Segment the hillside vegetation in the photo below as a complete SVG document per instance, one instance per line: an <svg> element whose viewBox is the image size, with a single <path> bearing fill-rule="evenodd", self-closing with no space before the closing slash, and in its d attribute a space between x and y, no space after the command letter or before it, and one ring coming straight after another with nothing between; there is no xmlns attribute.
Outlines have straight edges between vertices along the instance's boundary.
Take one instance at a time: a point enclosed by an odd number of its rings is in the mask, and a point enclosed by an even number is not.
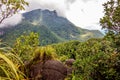
<svg viewBox="0 0 120 80"><path fill-rule="evenodd" d="M39 34L39 37L40 45L45 45L54 43L63 42L71 40L74 40L85 41L91 38L102 38L104 36L100 31L96 30L91 30L83 29L79 27L77 27L72 23L70 21L63 17L58 16L56 12L57 11L52 11L46 10L36 9L38 10L34 10L23 14L23 18L24 17L21 23L18 24L18 25L6 27L7 28L1 28L0 31L2 34L1 33L0 37L2 40L10 45L14 43L16 38L20 37L20 35L26 35L30 33L30 32L34 32Z"/></svg>
<svg viewBox="0 0 120 80"><path fill-rule="evenodd" d="M92 36L100 36L99 32L97 31L93 31L82 29L76 27L71 23L69 21L62 17L57 16L56 12L54 10L51 14L51 11L45 10L41 11L40 9L23 14L25 18L23 20L21 23L15 26L8 28L3 28L0 30L1 32L0 49L0 80L120 80L120 21L120 0L110 0L103 4L104 8L104 14L103 18L100 19L100 23L104 29L108 30L107 31L106 35L102 38L92 38ZM82 39L87 41L81 42L80 36ZM4 4L8 4L2 0L3 5ZM55 24L50 23L50 21L54 23L57 23ZM14 3L14 0L11 2L9 3ZM66 26L67 24L67 28L66 28L62 26ZM38 22L40 19L41 23ZM30 18L31 14L33 16ZM39 33L39 30L41 32L43 33ZM38 16L43 16L41 17L43 18L39 17ZM45 36L46 38L42 37ZM4 40L5 42L2 41ZM50 44L53 43L55 44Z"/></svg>
<svg viewBox="0 0 120 80"><path fill-rule="evenodd" d="M73 65L74 69L71 75L67 76L66 77L67 80L90 80L104 80L118 80L120 79L119 75L120 77L119 66L120 68L119 59L120 55L118 54L120 53L119 46L119 35L115 35L114 33L111 33L107 35L102 39L90 39L85 42L73 41L66 42L62 43L54 44L46 46L37 46L39 45L39 41L38 34L34 33L32 33L26 36L22 36L19 38L17 38L16 42L12 48L8 50L10 51L9 52L3 51L6 49L1 49L1 54L0 52L1 58L1 66L0 64L1 75L0 73L1 78L5 79L17 79L15 80L27 79L29 80L30 73L29 70L33 65L40 61L41 63L48 60L58 60L62 62L64 64L67 59L74 59L75 61ZM26 62L29 63L29 68L24 68L26 64ZM12 70L13 74L10 73L8 72ZM15 74L14 77L11 75ZM26 72L27 69L27 74Z"/></svg>

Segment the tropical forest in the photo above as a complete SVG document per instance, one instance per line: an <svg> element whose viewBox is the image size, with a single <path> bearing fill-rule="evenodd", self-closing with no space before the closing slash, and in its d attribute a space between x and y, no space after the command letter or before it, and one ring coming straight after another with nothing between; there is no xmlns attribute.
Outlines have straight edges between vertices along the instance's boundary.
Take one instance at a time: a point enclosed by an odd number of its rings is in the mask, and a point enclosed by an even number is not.
<svg viewBox="0 0 120 80"><path fill-rule="evenodd" d="M58 12L56 10L42 9L35 9L30 11L24 12L31 4L28 0L0 0L0 80L120 80L120 24L120 0L107 0L101 5L103 8L103 16L99 19L99 23L102 28L103 31L104 29L104 33L99 30L93 30L85 29L75 25L75 24L65 17L61 16L59 16ZM22 17L22 20L18 23L14 25L8 25L6 24L8 19L13 16L20 13ZM18 17L16 19L12 20L10 18L10 21L15 22L17 21ZM71 3L75 1L73 0L62 0L65 1L70 1ZM5 26L6 27L1 27L4 22ZM42 0L38 1L42 4Z"/></svg>

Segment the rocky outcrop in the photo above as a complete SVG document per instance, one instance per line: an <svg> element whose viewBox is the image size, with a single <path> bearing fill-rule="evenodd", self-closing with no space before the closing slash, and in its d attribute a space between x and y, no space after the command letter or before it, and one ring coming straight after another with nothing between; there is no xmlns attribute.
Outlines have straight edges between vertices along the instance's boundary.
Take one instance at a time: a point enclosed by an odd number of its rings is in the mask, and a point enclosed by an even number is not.
<svg viewBox="0 0 120 80"><path fill-rule="evenodd" d="M42 80L42 73L41 75L42 71L43 63L41 62L39 62L35 64L30 67L29 74L31 75L29 75L31 79L32 80Z"/></svg>
<svg viewBox="0 0 120 80"><path fill-rule="evenodd" d="M64 80L64 79L67 75L67 69L64 64L63 64L59 61L53 60L49 60L44 63L39 62L31 66L30 71L30 76L32 80Z"/></svg>
<svg viewBox="0 0 120 80"><path fill-rule="evenodd" d="M29 75L31 80L63 80L72 73L73 69L72 64L73 66L73 62L76 60L72 59L68 59L67 61L66 59L65 66L62 62L55 60L48 60L44 62L39 62L35 63L30 66L29 64L28 68L29 66Z"/></svg>
<svg viewBox="0 0 120 80"><path fill-rule="evenodd" d="M43 80L64 80L64 79L67 75L67 69L61 62L53 60L48 60L50 61L45 62L43 66L44 66L43 69L42 73L43 77Z"/></svg>

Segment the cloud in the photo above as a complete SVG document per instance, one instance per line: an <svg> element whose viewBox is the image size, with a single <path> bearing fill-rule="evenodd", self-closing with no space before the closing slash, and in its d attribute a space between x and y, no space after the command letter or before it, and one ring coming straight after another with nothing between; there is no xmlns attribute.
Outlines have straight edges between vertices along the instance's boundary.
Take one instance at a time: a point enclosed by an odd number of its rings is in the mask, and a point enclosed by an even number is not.
<svg viewBox="0 0 120 80"><path fill-rule="evenodd" d="M90 1L94 1L97 2L99 0L82 0L82 2L86 2L85 3Z"/></svg>
<svg viewBox="0 0 120 80"><path fill-rule="evenodd" d="M71 4L72 4L77 1L75 0L65 0L66 8L69 9Z"/></svg>
<svg viewBox="0 0 120 80"><path fill-rule="evenodd" d="M104 15L103 13L103 9L102 5L105 1L106 3L106 0L84 0L86 1L81 0L77 0L75 3L71 4L69 12L68 10L66 14L67 15L67 19L68 19L72 22L77 26L82 28L91 29L89 30L94 29L99 29L100 31L101 27L99 24L95 24L98 23L99 23L100 18Z"/></svg>
<svg viewBox="0 0 120 80"><path fill-rule="evenodd" d="M64 0L69 3L73 3L77 0Z"/></svg>
<svg viewBox="0 0 120 80"><path fill-rule="evenodd" d="M16 14L11 17L6 19L0 24L0 28L3 27L7 27L16 25L21 22L22 18L22 15L20 14Z"/></svg>
<svg viewBox="0 0 120 80"><path fill-rule="evenodd" d="M99 23L100 16L101 18L103 15L103 9L102 4L107 1L109 0L27 0L25 1L29 2L29 7L26 7L26 11L24 12L28 11L26 12L36 9L47 9L52 10L50 11L56 10L59 16L67 17L67 20L68 18L71 22L80 27L90 29L100 29L101 27L95 23ZM20 23L22 19L22 15L18 14L17 14L3 22L4 23L0 24L0 28L1 27L8 25L15 25L19 23L19 21Z"/></svg>
<svg viewBox="0 0 120 80"><path fill-rule="evenodd" d="M65 17L66 15L66 11L69 9L70 5L71 4L75 2L77 0L27 0L25 1L29 2L29 7L26 7L26 11L24 12L28 11L26 12L36 9L40 8L38 9L47 9L52 10L50 11L56 10L59 16L61 16ZM15 25L21 22L22 18L22 15L21 14L17 14L13 16L5 20L4 20L2 24L0 24L0 27L4 27L5 26L6 27Z"/></svg>
<svg viewBox="0 0 120 80"><path fill-rule="evenodd" d="M47 9L52 10L50 11L56 10L59 16L61 16L65 17L66 15L65 14L66 12L69 8L70 4L74 3L76 0L25 0L28 1L30 6L26 8L26 11L29 11L40 8L43 9Z"/></svg>

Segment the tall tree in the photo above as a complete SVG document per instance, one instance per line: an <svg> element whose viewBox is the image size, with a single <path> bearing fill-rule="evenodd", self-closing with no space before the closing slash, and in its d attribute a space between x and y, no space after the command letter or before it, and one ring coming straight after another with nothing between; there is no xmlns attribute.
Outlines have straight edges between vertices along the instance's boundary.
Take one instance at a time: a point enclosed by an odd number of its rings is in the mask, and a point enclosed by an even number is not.
<svg viewBox="0 0 120 80"><path fill-rule="evenodd" d="M107 2L103 4L104 8L104 17L100 19L100 23L102 27L102 28L109 29L107 30L112 31L116 33L120 33L120 0L111 0L107 1Z"/></svg>
<svg viewBox="0 0 120 80"><path fill-rule="evenodd" d="M9 17L10 17L18 12L18 11L23 10L25 9L25 5L29 5L27 4L29 3L24 0L0 0L0 25L3 21L4 20Z"/></svg>

